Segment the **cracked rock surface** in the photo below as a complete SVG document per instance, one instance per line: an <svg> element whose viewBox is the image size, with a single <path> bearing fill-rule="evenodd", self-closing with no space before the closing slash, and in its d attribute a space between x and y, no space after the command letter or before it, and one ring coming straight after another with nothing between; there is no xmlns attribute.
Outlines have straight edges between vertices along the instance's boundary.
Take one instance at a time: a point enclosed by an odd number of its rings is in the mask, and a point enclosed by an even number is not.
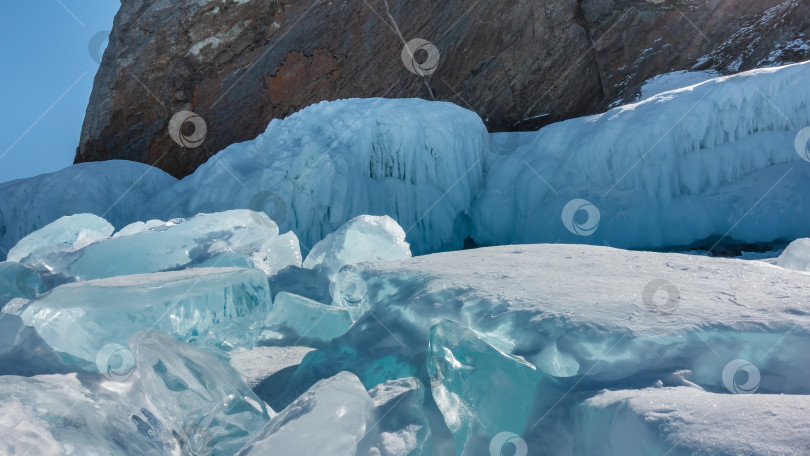
<svg viewBox="0 0 810 456"><path fill-rule="evenodd" d="M475 0L344 0L123 0L97 75L83 127L75 162L122 159L152 164L179 178L189 174L214 154L231 144L255 138L273 118L282 118L318 101L357 97L414 97L450 101L479 113L491 131L534 129L546 123L601 111L614 102L633 100L646 78L667 72L688 69L710 69L731 72L810 58L810 5L801 0L652 0ZM207 137L199 148L182 148L171 139L168 129L171 116L185 109L199 114L207 123ZM404 43L417 37L432 42L440 54L438 68L424 78L409 71L401 59ZM420 62L426 57L420 50L414 57Z"/></svg>

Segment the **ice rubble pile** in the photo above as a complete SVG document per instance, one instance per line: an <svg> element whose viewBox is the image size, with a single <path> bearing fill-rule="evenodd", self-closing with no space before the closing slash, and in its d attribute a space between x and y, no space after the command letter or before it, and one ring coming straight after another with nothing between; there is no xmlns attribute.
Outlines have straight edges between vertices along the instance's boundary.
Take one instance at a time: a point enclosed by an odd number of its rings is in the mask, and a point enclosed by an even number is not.
<svg viewBox="0 0 810 456"><path fill-rule="evenodd" d="M400 448L398 421L383 427L383 414L399 409L401 418L418 411L418 397L425 389L411 381L395 380L369 393L351 373L324 380L276 417L276 413L252 392L229 362L231 351L258 349L261 342L279 346L278 332L284 330L299 342L314 342L321 347L348 330L357 314L331 300L323 303L282 290L271 294L268 276L283 270L303 272L297 237L291 232L280 234L277 225L264 214L242 209L163 222L156 220L128 225L113 235L110 223L87 213L60 219L23 238L12 250L14 261L0 263L2 293L14 297L1 306L0 403L6 413L0 424L0 453L108 454L133 451L144 454L236 454L263 454L278 447L288 449L310 429L323 429L338 419L343 424L309 442L315 452L328 447L345 453L361 444L358 434L379 426L361 445ZM388 217L362 216L314 246L316 277L327 283L339 275L329 269L365 260L410 258L410 250L401 227ZM347 241L362 246L357 252L348 248ZM298 361L310 349L298 350ZM428 432L420 421L420 436Z"/></svg>
<svg viewBox="0 0 810 456"><path fill-rule="evenodd" d="M145 454L336 454L355 455L488 454L510 446L541 454L645 454L649 452L734 454L750 448L777 448L787 453L810 445L803 426L783 427L786 419L802 422L809 406L810 326L806 273L759 261L628 251L580 245L543 245L488 248L412 258L401 227L388 217L358 216L313 247L316 259L302 262L294 254L295 234L281 234L264 214L238 210L178 220L137 224L83 245L90 227L106 226L93 217L63 218L21 240L15 251L37 253L0 265L5 274L36 275L46 287L30 287L2 307L0 365L0 452L99 454L133 451ZM105 279L66 274L68 264L92 246L99 262L111 263ZM201 251L201 262L177 255L179 251ZM133 254L134 270L118 269L114 264L128 259ZM133 246L115 247L125 238L137 240L143 255ZM255 258L286 258L286 264L259 261ZM180 259L142 263L150 256ZM783 254L804 249L802 239ZM3 289L17 287L18 280L6 281ZM705 426L707 414L718 425ZM740 419L740 406L751 412Z"/></svg>

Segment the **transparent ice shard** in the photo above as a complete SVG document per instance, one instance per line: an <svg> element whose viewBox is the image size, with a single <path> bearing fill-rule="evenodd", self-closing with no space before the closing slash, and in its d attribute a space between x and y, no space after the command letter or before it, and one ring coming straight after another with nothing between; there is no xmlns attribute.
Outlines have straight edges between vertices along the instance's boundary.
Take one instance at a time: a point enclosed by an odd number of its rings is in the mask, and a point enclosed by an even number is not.
<svg viewBox="0 0 810 456"><path fill-rule="evenodd" d="M254 334L243 327L263 323L270 306L270 296L266 276L260 270L228 268L206 268L172 272L125 276L62 285L25 306L21 313L22 321L36 329L38 334L57 350L74 358L76 364L93 366L99 349L110 343L124 345L130 336L139 330L152 329L163 331L181 340L217 346L229 335L227 328L234 331L235 340L229 342L251 345ZM235 321L242 324L235 327L227 325ZM217 338L208 337L210 333L219 334Z"/></svg>
<svg viewBox="0 0 810 456"><path fill-rule="evenodd" d="M373 414L374 403L356 376L347 372L341 372L335 376L318 382L265 425L238 454L243 456L252 455L287 454L318 456L322 455L353 456L357 453L357 445L366 433Z"/></svg>
<svg viewBox="0 0 810 456"><path fill-rule="evenodd" d="M200 214L187 220L175 220L162 224L154 223L146 225L143 231L132 230L132 234L119 236L90 245L74 252L46 255L39 263L54 273L83 280L175 270L203 266L212 267L242 265L250 263L267 274L272 274L290 265L301 266L301 256L295 234L289 233L280 238L278 228L266 215L247 210L233 210L214 214Z"/></svg>
<svg viewBox="0 0 810 456"><path fill-rule="evenodd" d="M364 262L373 262L394 261L412 257L410 247L405 240L405 232L394 220L387 216L378 217L366 215L362 215L347 222L331 234L313 246L303 265L308 268L313 268L319 265L325 270L330 279L334 277L341 268L346 265Z"/></svg>
<svg viewBox="0 0 810 456"><path fill-rule="evenodd" d="M109 222L102 218L92 214L76 214L78 215L65 216L30 234L19 241L8 253L7 261L28 262L27 257L34 256L42 256L48 253L66 250L72 250L84 247L94 242L108 238L112 235L114 228Z"/></svg>
<svg viewBox="0 0 810 456"><path fill-rule="evenodd" d="M312 339L322 342L327 342L345 333L351 326L353 321L348 310L342 307L327 305L293 294L285 292L279 292L275 298L272 309L266 320L267 325L272 328L286 339L291 338L299 341ZM293 340L289 342L297 342Z"/></svg>

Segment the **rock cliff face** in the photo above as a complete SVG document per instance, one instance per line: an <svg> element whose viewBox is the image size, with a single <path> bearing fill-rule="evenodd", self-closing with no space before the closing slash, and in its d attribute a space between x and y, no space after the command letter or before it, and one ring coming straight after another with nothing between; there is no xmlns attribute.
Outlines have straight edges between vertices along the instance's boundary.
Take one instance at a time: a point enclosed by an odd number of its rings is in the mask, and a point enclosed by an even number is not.
<svg viewBox="0 0 810 456"><path fill-rule="evenodd" d="M536 128L551 121L597 112L615 102L631 100L648 77L675 70L711 68L726 72L810 58L810 5L804 0L240 0L123 0L97 75L76 156L76 163L117 158L149 163L179 177L189 174L216 152L233 143L255 138L272 118L282 118L317 101L356 97L414 97L450 101L479 113L492 131ZM186 110L196 112L207 124L207 136L199 148L183 148L171 139L169 124L175 113ZM402 51L410 41L414 59ZM421 46L413 38L431 42Z"/></svg>

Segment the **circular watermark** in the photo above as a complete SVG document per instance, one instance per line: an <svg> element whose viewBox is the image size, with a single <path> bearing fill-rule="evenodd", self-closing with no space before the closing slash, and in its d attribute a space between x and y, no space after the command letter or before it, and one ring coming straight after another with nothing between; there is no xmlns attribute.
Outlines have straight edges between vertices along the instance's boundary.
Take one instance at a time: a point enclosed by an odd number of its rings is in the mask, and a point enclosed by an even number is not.
<svg viewBox="0 0 810 456"><path fill-rule="evenodd" d="M642 299L645 306L652 312L663 314L673 314L678 307L680 302L680 293L678 288L666 280L662 279L656 279L649 282L645 287L642 294Z"/></svg>
<svg viewBox="0 0 810 456"><path fill-rule="evenodd" d="M528 446L523 438L516 434L509 432L501 432L494 436L491 441L489 446L490 456L504 456L508 455L521 456L526 456L528 453Z"/></svg>
<svg viewBox="0 0 810 456"><path fill-rule="evenodd" d="M212 432L201 424L199 425L192 425L190 424L184 429L188 437L190 448L196 452L200 452L200 454L207 454L199 451L206 448L207 448L214 439L214 436Z"/></svg>
<svg viewBox="0 0 810 456"><path fill-rule="evenodd" d="M42 276L38 271L25 267L24 267L17 272L15 279L15 287L19 295L27 299L32 299L38 296L42 288L43 280Z"/></svg>
<svg viewBox="0 0 810 456"><path fill-rule="evenodd" d="M263 191L254 195L250 200L248 209L252 211L251 215L256 222L262 226L271 227L276 226L285 220L287 215L288 209L286 201L277 194L271 191Z"/></svg>
<svg viewBox="0 0 810 456"><path fill-rule="evenodd" d="M416 38L405 44L401 52L401 58L404 65L411 73L421 76L427 76L433 74L437 69L440 59L440 53L437 47L430 42L420 38Z"/></svg>
<svg viewBox="0 0 810 456"><path fill-rule="evenodd" d="M798 155L804 160L810 162L810 127L806 127L797 134L794 142L795 148Z"/></svg>
<svg viewBox="0 0 810 456"><path fill-rule="evenodd" d="M118 381L125 381L131 376L135 369L136 363L135 358L131 351L127 348L118 344L106 344L98 353L96 357L96 365L100 373L113 380Z"/></svg>
<svg viewBox="0 0 810 456"><path fill-rule="evenodd" d="M722 380L724 385L728 391L734 394L752 394L756 392L760 385L761 375L757 367L745 360L741 359L735 359L727 364L724 368L722 374Z"/></svg>
<svg viewBox="0 0 810 456"><path fill-rule="evenodd" d="M595 233L599 226L601 216L597 207L589 201L582 199L573 199L564 206L561 217L564 225L570 232L576 235L586 237Z"/></svg>
<svg viewBox="0 0 810 456"><path fill-rule="evenodd" d="M335 303L342 307L355 308L360 307L368 292L367 285L364 279L355 273L345 269L338 272L334 279L330 284L330 293Z"/></svg>
<svg viewBox="0 0 810 456"><path fill-rule="evenodd" d="M489 133L485 127L482 134L484 144L488 146L493 152L499 155L509 155L513 153L520 144L520 134L516 132L511 132Z"/></svg>
<svg viewBox="0 0 810 456"><path fill-rule="evenodd" d="M205 139L207 134L207 126L203 118L191 111L180 111L173 116L169 123L169 133L172 139L179 145L183 147L192 149L201 146Z"/></svg>
<svg viewBox="0 0 810 456"><path fill-rule="evenodd" d="M104 51L106 48L109 41L109 36L111 32L108 30L102 30L92 36L88 44L88 51L90 56L97 64L101 63Z"/></svg>

